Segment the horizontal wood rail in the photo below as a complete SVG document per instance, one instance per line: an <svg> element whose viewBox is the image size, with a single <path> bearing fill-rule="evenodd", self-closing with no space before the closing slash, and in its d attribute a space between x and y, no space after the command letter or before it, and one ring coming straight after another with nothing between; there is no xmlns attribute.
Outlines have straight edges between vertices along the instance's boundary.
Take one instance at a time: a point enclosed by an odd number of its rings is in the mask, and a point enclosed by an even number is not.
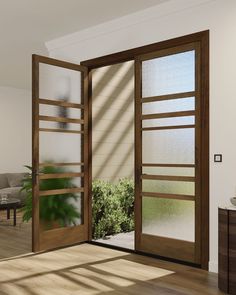
<svg viewBox="0 0 236 295"><path fill-rule="evenodd" d="M65 173L60 173L44 174L40 174L39 177L40 180L46 179L50 179L65 178L83 177L84 177L84 173L67 172Z"/></svg>
<svg viewBox="0 0 236 295"><path fill-rule="evenodd" d="M144 163L143 162L142 167L166 167L173 168L171 167L176 168L194 168L195 166L195 164L174 164L158 163Z"/></svg>
<svg viewBox="0 0 236 295"><path fill-rule="evenodd" d="M44 99L40 98L39 100L38 98L38 103L41 104L49 105L58 106L69 108L84 109L84 105L80 104L74 103L69 102L60 100Z"/></svg>
<svg viewBox="0 0 236 295"><path fill-rule="evenodd" d="M44 56L34 54L33 56L35 60L35 62L40 63L46 64L59 67L62 68L68 69L80 72L87 72L87 68L81 65L76 64L55 59Z"/></svg>
<svg viewBox="0 0 236 295"><path fill-rule="evenodd" d="M66 163L39 163L39 167L53 167L68 166L82 166L85 164L82 162L70 162Z"/></svg>
<svg viewBox="0 0 236 295"><path fill-rule="evenodd" d="M84 188L69 188L65 189L59 189L51 190L39 191L39 196L45 196L58 195L63 194L76 193L83 192L84 190Z"/></svg>
<svg viewBox="0 0 236 295"><path fill-rule="evenodd" d="M151 127L146 127L142 128L142 131L152 131L165 130L169 130L173 129L171 130L178 129L184 129L195 128L195 125L193 124L189 125L181 125L171 126L167 126Z"/></svg>
<svg viewBox="0 0 236 295"><path fill-rule="evenodd" d="M150 114L142 115L142 120L154 119L163 118L180 117L190 116L194 116L195 115L195 111L181 111L179 112L172 112L164 113Z"/></svg>
<svg viewBox="0 0 236 295"><path fill-rule="evenodd" d="M192 182L196 181L195 180L195 177L189 176L178 176L162 175L154 175L142 174L141 177L142 179L157 180L175 181Z"/></svg>
<svg viewBox="0 0 236 295"><path fill-rule="evenodd" d="M81 131L73 130L61 129L45 128L39 128L39 131L44 132L50 132L65 133L71 133L78 134L82 134L85 132Z"/></svg>
<svg viewBox="0 0 236 295"><path fill-rule="evenodd" d="M40 115L39 118L39 120L44 121L62 122L68 123L72 123L83 124L84 122L85 121L81 119L67 118L61 117L45 116Z"/></svg>
<svg viewBox="0 0 236 295"><path fill-rule="evenodd" d="M142 197L153 197L158 198L171 199L184 200L193 201L195 200L195 196L191 195L174 194L159 193L155 192L142 192Z"/></svg>
<svg viewBox="0 0 236 295"><path fill-rule="evenodd" d="M154 102L158 101L169 100L177 99L188 98L195 97L195 93L193 90L192 92L188 92L180 93L171 94L156 96L142 98L141 102L144 103Z"/></svg>

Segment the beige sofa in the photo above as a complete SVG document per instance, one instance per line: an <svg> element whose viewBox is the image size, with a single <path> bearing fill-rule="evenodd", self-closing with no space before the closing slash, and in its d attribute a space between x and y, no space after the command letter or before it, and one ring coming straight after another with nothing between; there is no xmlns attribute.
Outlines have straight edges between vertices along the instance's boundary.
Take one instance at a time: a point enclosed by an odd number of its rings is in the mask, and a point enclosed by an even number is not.
<svg viewBox="0 0 236 295"><path fill-rule="evenodd" d="M23 205L25 200L26 195L25 192L21 192L23 178L28 174L25 173L3 173L5 174L0 174L0 196L3 194L7 194L9 198L15 198L20 200L21 201L21 205Z"/></svg>

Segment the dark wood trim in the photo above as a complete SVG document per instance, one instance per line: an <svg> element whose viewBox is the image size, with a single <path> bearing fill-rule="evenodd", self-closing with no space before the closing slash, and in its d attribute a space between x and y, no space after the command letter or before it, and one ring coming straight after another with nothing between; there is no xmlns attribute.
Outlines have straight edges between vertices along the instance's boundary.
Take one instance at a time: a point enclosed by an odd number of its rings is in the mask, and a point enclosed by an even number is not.
<svg viewBox="0 0 236 295"><path fill-rule="evenodd" d="M58 167L62 166L60 167L67 166L82 166L85 164L82 162L70 162L66 163L39 163L39 167Z"/></svg>
<svg viewBox="0 0 236 295"><path fill-rule="evenodd" d="M79 240L84 241L87 239L85 225L82 224L82 225L67 227L49 230L45 231L41 231L41 240L40 247L39 251L47 251L52 249L52 240L54 245L57 245L57 248L64 247L69 245L73 245L78 243Z"/></svg>
<svg viewBox="0 0 236 295"><path fill-rule="evenodd" d="M52 58L51 58L44 56L37 55L33 55L36 63L41 63L46 64L52 66L56 66L58 67L67 69L82 72L86 72L88 68L81 65L76 64L64 61Z"/></svg>
<svg viewBox="0 0 236 295"><path fill-rule="evenodd" d="M45 121L60 122L71 123L80 124L84 124L84 120L83 119L67 118L62 117L46 116L40 115L39 118L40 121Z"/></svg>
<svg viewBox="0 0 236 295"><path fill-rule="evenodd" d="M136 48L96 58L81 62L83 66L88 67L90 71L96 68L107 66L133 60L140 55L151 53L160 50L162 50L191 43L200 43L201 59L201 101L202 114L201 119L201 126L202 130L201 137L201 150L203 150L200 160L203 164L201 166L201 194L202 198L201 205L201 222L202 226L201 247L201 267L208 270L209 252L209 30L204 31L156 43L149 45ZM135 90L137 94L135 101L135 116L136 120L140 114L140 106L137 100L137 96L141 101L141 90L142 90L138 84L141 80L141 63L136 61L135 77L136 76ZM141 136L136 125L135 136L135 145L136 149L135 162L135 172L139 179L141 168L137 159L141 159ZM195 164L154 164L151 166L147 162L142 166L151 167L171 167L194 168ZM136 214L141 208L141 201L135 200L135 210ZM135 228L141 230L141 224L136 221ZM136 190L136 199L140 196L137 192L141 189L140 185ZM92 107L88 113L91 117L92 111ZM136 234L136 243L140 238ZM92 167L91 165L90 178L92 174ZM90 137L89 141L91 145L92 137ZM136 183L140 181L135 178ZM91 190L91 181L90 183L90 192ZM141 124L139 120L137 124Z"/></svg>
<svg viewBox="0 0 236 295"><path fill-rule="evenodd" d="M66 62L37 55L33 55L32 70L33 68L33 84L32 82L33 90L33 127L32 131L33 137L32 155L33 179L33 251L35 252L57 248L62 246L74 244L80 242L88 241L88 168L88 115L87 111L88 83L88 72L87 68L79 65ZM83 134L81 137L81 163L39 163L39 121L41 120L59 122L77 123L82 124L81 128L81 132L74 130L63 130L64 131ZM40 229L39 208L39 201L40 197L69 193L81 193L82 204L81 209L82 214L81 218L83 224L77 227L72 228L68 227L59 230L55 230L45 232ZM77 71L81 73L81 104L67 103L66 104L56 101L50 101L43 99L39 99L39 73L40 63L51 65ZM39 191L39 180L51 177L53 175L44 176L40 175L39 167L46 167L48 166L81 166L82 170L80 174L82 187L76 188L69 188L44 191ZM39 104L42 103L52 105L58 105L66 107L81 108L81 118L79 119L68 118L48 116L39 116ZM62 130L46 128L41 128L41 131L54 132L62 132ZM62 236L54 236L55 233ZM75 175L78 177L79 173Z"/></svg>
<svg viewBox="0 0 236 295"><path fill-rule="evenodd" d="M151 197L158 198L173 199L182 200L195 201L195 197L194 195L190 195L174 194L161 193L155 192L142 192L141 196L144 197Z"/></svg>
<svg viewBox="0 0 236 295"><path fill-rule="evenodd" d="M181 111L177 112L173 112L163 113L147 114L141 116L141 119L144 120L155 119L164 118L181 117L189 116L193 116L195 115L195 111Z"/></svg>
<svg viewBox="0 0 236 295"><path fill-rule="evenodd" d="M67 188L65 189L59 189L51 190L39 191L39 196L45 196L58 195L72 193L77 193L84 192L84 188Z"/></svg>
<svg viewBox="0 0 236 295"><path fill-rule="evenodd" d="M39 128L39 131L42 132L49 132L64 133L69 133L80 134L84 134L84 132L82 131L73 130L65 129L61 129L45 128Z"/></svg>
<svg viewBox="0 0 236 295"><path fill-rule="evenodd" d="M195 168L195 164L173 164L157 163L142 163L142 167L166 167L173 168L171 167L176 168Z"/></svg>
<svg viewBox="0 0 236 295"><path fill-rule="evenodd" d="M193 90L192 92L188 92L180 93L170 94L158 96L146 97L142 98L141 101L143 103L158 102L156 101L171 100L178 99L191 98L195 96L195 92Z"/></svg>
<svg viewBox="0 0 236 295"><path fill-rule="evenodd" d="M59 106L69 108L84 109L84 105L80 104L74 103L63 101L54 100L50 99L45 99L39 98L39 101L38 99L39 104L42 104L54 106Z"/></svg>
<svg viewBox="0 0 236 295"><path fill-rule="evenodd" d="M82 144L83 144L82 151L82 158L84 163L83 168L84 178L82 178L82 182L81 182L84 187L83 200L82 209L83 207L83 216L84 232L85 238L84 236L84 241L88 241L89 239L89 108L88 104L89 94L89 77L88 70L87 67L83 74L82 85L82 91L81 95L82 99L82 102L84 106L83 117L84 123L83 128L84 134Z"/></svg>
<svg viewBox="0 0 236 295"><path fill-rule="evenodd" d="M141 179L158 180L173 181L190 182L195 182L195 177L189 176L179 176L163 175L156 175L142 174L141 177Z"/></svg>
<svg viewBox="0 0 236 295"><path fill-rule="evenodd" d="M158 255L180 260L186 261L188 262L195 263L195 256L194 254L195 250L195 246L193 242L174 239L169 238L165 237L161 237L142 233L141 238L140 245L143 252L151 253L154 254L158 253Z"/></svg>
<svg viewBox="0 0 236 295"><path fill-rule="evenodd" d="M71 178L80 177L84 177L84 173L68 172L66 173L56 173L44 174L40 174L39 177L40 180L45 179L49 179L66 178Z"/></svg>
<svg viewBox="0 0 236 295"><path fill-rule="evenodd" d="M203 269L208 270L209 256L209 135L209 72L209 31L207 31L202 35L201 42L201 126L202 130L201 135L201 191L201 225L202 223L201 232L201 265Z"/></svg>
<svg viewBox="0 0 236 295"><path fill-rule="evenodd" d="M39 64L37 60L37 56L32 54L32 252L38 252L40 248L39 233L39 201L38 197L39 191L39 187L38 182L39 184L37 173L39 169L39 111L39 106L37 101L39 94Z"/></svg>
<svg viewBox="0 0 236 295"><path fill-rule="evenodd" d="M196 42L191 42L193 43L180 44L182 45L178 44L178 45L163 49L159 49L159 50L137 56L136 55L136 59L138 59L142 61L146 61L152 59L163 57L176 54L183 53L187 51L193 51L195 48Z"/></svg>
<svg viewBox="0 0 236 295"><path fill-rule="evenodd" d="M141 239L142 226L142 222L140 217L140 213L142 209L142 199L140 197L142 190L142 183L140 180L142 172L142 166L141 168L142 158L142 130L141 132L142 125L141 121L142 111L141 103L142 83L141 84L142 76L142 63L139 61L135 61L135 250L139 250Z"/></svg>
<svg viewBox="0 0 236 295"><path fill-rule="evenodd" d="M168 126L152 127L146 127L142 128L142 131L154 131L163 130L184 129L188 129L195 128L195 125L191 124L193 125L184 125Z"/></svg>
<svg viewBox="0 0 236 295"><path fill-rule="evenodd" d="M195 42L202 42L209 34L209 30L203 31L180 37L175 38L160 42L131 49L99 57L81 62L81 65L87 67L91 70L92 69L124 62L132 60L137 56L173 47Z"/></svg>
<svg viewBox="0 0 236 295"><path fill-rule="evenodd" d="M201 231L202 227L201 212L202 211L201 206L201 191L200 193L201 187L201 152L202 154L201 145L201 135L202 131L201 120L201 95L200 91L201 83L201 71L200 73L201 64L200 55L201 57L200 47L200 43L197 43L195 50L195 90L196 94L195 99L195 112L196 110L195 119L195 126L196 124L195 133L195 161L196 165L195 170L195 176L196 180L195 185L195 260L197 263L201 263Z"/></svg>
<svg viewBox="0 0 236 295"><path fill-rule="evenodd" d="M88 225L88 231L89 241L92 241L92 179L93 181L92 174L92 158L93 160L92 153L92 72L90 69L88 72L88 148L88 197L88 220L89 218Z"/></svg>

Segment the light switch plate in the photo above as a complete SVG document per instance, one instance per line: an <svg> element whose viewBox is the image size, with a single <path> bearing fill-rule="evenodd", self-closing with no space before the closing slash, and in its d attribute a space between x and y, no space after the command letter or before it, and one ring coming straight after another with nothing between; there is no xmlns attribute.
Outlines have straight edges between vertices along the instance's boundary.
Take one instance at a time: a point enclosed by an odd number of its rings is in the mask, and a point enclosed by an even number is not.
<svg viewBox="0 0 236 295"><path fill-rule="evenodd" d="M222 162L222 154L214 154L214 162Z"/></svg>

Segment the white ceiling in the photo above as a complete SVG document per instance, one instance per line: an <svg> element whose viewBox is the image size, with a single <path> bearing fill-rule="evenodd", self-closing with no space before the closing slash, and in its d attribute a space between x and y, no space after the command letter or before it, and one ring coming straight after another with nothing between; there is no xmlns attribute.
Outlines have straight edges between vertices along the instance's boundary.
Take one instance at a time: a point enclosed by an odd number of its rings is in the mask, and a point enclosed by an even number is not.
<svg viewBox="0 0 236 295"><path fill-rule="evenodd" d="M46 55L47 53L44 43L53 39L114 19L158 4L169 0L0 0L0 34L1 38L0 55L0 86L6 86L31 89L31 53Z"/></svg>

